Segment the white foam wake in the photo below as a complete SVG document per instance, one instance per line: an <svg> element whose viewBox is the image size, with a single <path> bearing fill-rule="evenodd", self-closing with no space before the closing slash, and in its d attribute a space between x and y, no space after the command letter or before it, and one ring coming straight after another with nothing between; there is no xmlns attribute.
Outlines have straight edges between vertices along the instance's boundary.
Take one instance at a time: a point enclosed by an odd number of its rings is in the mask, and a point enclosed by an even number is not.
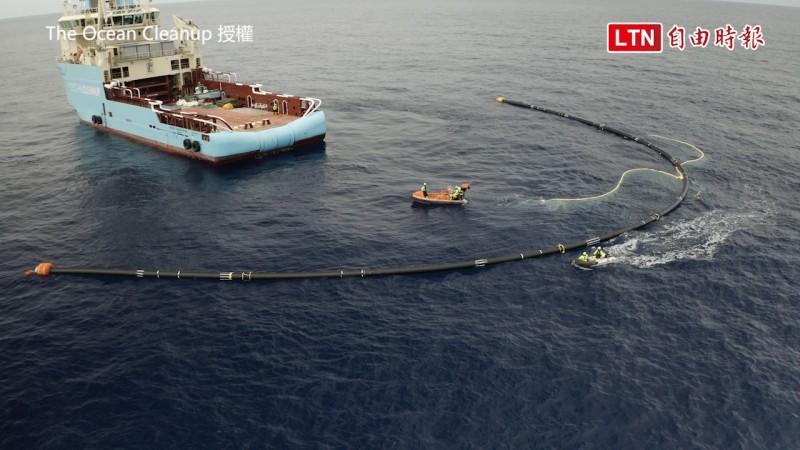
<svg viewBox="0 0 800 450"><path fill-rule="evenodd" d="M668 223L654 231L637 232L615 239L621 242L606 246L608 253L615 257L610 264L626 264L644 268L665 264L680 260L711 260L720 248L733 233L767 223L773 215L774 207L762 204L760 209L730 212L722 211L709 211L688 222Z"/></svg>

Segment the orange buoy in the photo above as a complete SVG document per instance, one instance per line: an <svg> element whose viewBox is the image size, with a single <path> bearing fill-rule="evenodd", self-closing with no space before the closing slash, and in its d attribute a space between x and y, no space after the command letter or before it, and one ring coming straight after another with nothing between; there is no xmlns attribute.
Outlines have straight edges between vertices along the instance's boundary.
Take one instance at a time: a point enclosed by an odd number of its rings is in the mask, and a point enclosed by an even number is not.
<svg viewBox="0 0 800 450"><path fill-rule="evenodd" d="M35 273L40 276L45 276L49 275L51 270L55 266L51 263L45 263L39 263L33 271L29 270L25 272L25 276L29 276Z"/></svg>

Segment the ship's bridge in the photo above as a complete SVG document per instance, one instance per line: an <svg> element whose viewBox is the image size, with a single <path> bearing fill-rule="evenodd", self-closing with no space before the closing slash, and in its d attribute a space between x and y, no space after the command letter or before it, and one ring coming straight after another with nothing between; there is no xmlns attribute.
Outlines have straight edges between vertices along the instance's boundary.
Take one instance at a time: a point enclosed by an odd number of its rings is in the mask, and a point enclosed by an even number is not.
<svg viewBox="0 0 800 450"><path fill-rule="evenodd" d="M69 33L73 38L60 38L62 51L59 61L64 63L100 66L103 83L115 81L143 96L165 100L171 100L192 89L192 70L202 67L199 31L193 22L174 17L177 30L172 34L165 35L156 33L160 26L160 11L141 0L69 0L64 2L65 14L58 22L63 33Z"/></svg>
<svg viewBox="0 0 800 450"><path fill-rule="evenodd" d="M118 28L129 27L139 28L149 26L158 26L160 22L160 11L152 6L144 6L137 0L106 0L101 2L97 0L82 0L70 2L64 1L65 14L59 21L59 26L65 30L74 30L80 33L86 26L99 27L97 26Z"/></svg>

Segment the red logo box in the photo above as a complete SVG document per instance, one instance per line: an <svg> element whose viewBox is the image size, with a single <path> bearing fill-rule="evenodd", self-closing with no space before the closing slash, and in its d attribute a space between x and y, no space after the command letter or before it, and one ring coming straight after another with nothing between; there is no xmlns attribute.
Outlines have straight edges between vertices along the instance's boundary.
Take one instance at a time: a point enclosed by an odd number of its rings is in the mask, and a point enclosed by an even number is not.
<svg viewBox="0 0 800 450"><path fill-rule="evenodd" d="M608 23L607 32L607 51L610 53L662 53L662 30L663 28L661 23L635 23Z"/></svg>

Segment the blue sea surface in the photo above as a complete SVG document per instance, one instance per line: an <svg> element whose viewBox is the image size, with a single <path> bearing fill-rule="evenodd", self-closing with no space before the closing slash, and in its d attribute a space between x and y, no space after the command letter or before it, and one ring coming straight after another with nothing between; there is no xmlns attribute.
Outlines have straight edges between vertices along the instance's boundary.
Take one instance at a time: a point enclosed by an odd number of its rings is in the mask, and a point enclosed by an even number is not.
<svg viewBox="0 0 800 450"><path fill-rule="evenodd" d="M263 448L800 449L800 196L800 33L800 8L703 1L500 0L283 2L240 0L159 5L166 29L173 12L215 33L204 47L204 64L274 91L321 98L329 125L325 147L220 168L178 157L82 125L68 105L55 63L60 44L47 36L57 14L4 20L0 68L2 165L0 172L0 449ZM675 174L670 164L640 145L565 119L495 102L499 95L600 122L651 139L681 161L698 158L693 143L706 157L687 164L690 194L677 210L658 221L606 243L614 261L590 271L571 265L576 252L468 270L408 276L254 282L119 278L63 275L25 278L23 272L44 260L63 267L282 272L398 267L501 256L588 238L635 223L672 202L681 191L678 179L652 171L631 173L613 195L585 202L553 202L546 199L595 196L611 190L627 169L644 167ZM708 47L669 48L666 32L675 24L687 30L761 25L766 45L756 49ZM659 54L607 54L608 22L663 22L666 48ZM414 206L409 194L425 181L432 189L471 181L470 204L457 208ZM216 40L219 26L253 25L253 42L227 43Z"/></svg>

